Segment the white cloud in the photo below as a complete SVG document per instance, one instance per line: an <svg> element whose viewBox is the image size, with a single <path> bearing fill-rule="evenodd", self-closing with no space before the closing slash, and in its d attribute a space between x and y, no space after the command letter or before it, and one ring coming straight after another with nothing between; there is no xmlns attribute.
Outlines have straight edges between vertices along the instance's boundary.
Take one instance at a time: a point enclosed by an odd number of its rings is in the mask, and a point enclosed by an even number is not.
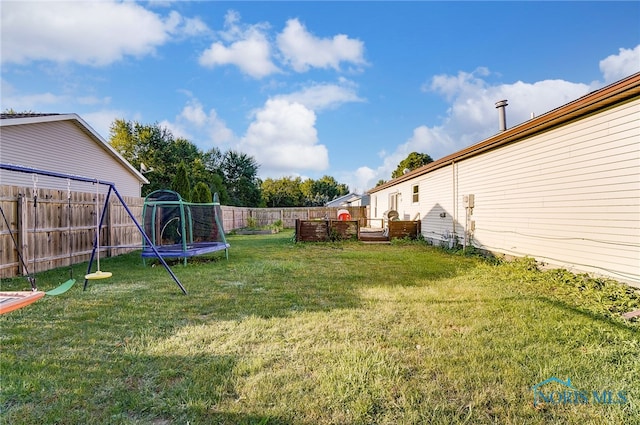
<svg viewBox="0 0 640 425"><path fill-rule="evenodd" d="M214 42L199 57L200 65L211 68L228 65L236 65L245 75L258 79L283 71L274 63L273 47L269 35L270 26L266 23L249 25L240 23L240 14L230 9L225 16L224 29L217 34L219 39ZM287 23L283 31L276 36L277 56L284 66L289 66L297 72L305 72L312 68L330 68L340 71L340 65L344 63L359 67L367 64L363 57L365 43L342 34L335 35L331 38L318 38L313 35L296 19L290 19Z"/></svg>
<svg viewBox="0 0 640 425"><path fill-rule="evenodd" d="M483 90L486 84L480 77L490 74L487 68L481 67L470 73L461 71L455 76L443 74L432 77L431 81L422 85L422 90L426 92L433 91L443 95L446 99L450 101L462 91L470 91Z"/></svg>
<svg viewBox="0 0 640 425"><path fill-rule="evenodd" d="M486 68L480 68L472 73L460 72L456 75L438 75L431 78L429 82L423 85L423 90L439 94L450 102L446 115L438 125L416 127L410 137L391 152L385 152L382 158L382 162L364 185L368 189L372 188L379 179L389 180L398 163L414 151L428 154L435 160L481 141L499 132L498 113L494 105L498 100L508 99L508 105L506 110L507 126L512 127L530 119L532 113L540 115L585 95L591 90L588 84L576 83L560 80L546 80L533 83L517 82L509 84L490 85L483 77L490 75ZM350 184L362 185L361 180L370 173L360 173L352 176L353 180Z"/></svg>
<svg viewBox="0 0 640 425"><path fill-rule="evenodd" d="M189 140L204 150L208 150L214 146L221 148L236 141L236 137L231 129L227 127L225 122L218 115L215 109L211 109L207 114L203 106L196 98L191 98L183 108L179 115L173 121L163 120L160 125L169 129L174 136Z"/></svg>
<svg viewBox="0 0 640 425"><path fill-rule="evenodd" d="M61 103L65 103L69 100L66 96L62 96L49 92L21 95L17 94L13 95L3 92L1 103L2 110L8 109L12 109L19 112L24 111L42 112L50 109L48 108L56 108Z"/></svg>
<svg viewBox="0 0 640 425"><path fill-rule="evenodd" d="M108 142L110 137L110 130L111 126L116 119L123 119L127 114L121 110L101 110L99 111L91 112L79 114L81 118L85 121L104 139Z"/></svg>
<svg viewBox="0 0 640 425"><path fill-rule="evenodd" d="M319 38L308 32L306 28L296 19L290 19L282 33L277 36L277 45L283 57L284 62L288 64L297 72L305 72L312 67L323 68L332 68L339 71L341 62L345 62L361 66L367 64L363 57L364 51L364 43L359 40L350 38L343 34L336 35L331 38Z"/></svg>
<svg viewBox="0 0 640 425"><path fill-rule="evenodd" d="M219 34L226 43L216 41L202 53L199 59L200 65L211 68L226 65L235 65L244 73L254 78L259 79L279 71L277 67L271 60L271 46L266 34L267 26L262 24L242 26L238 23L240 15L230 10L225 17L225 30Z"/></svg>
<svg viewBox="0 0 640 425"><path fill-rule="evenodd" d="M303 104L306 107L315 111L319 111L327 109L335 109L345 103L354 102L363 102L364 100L359 97L356 92L354 86L345 80L341 80L341 84L332 84L328 83L314 84L297 92L290 94L278 96L277 98L286 100L290 102L295 102Z"/></svg>
<svg viewBox="0 0 640 425"><path fill-rule="evenodd" d="M323 171L329 167L329 156L327 147L319 143L316 127L316 112L336 108L347 102L364 102L355 92L355 84L345 79L341 79L336 83L313 84L293 93L276 96L266 101L265 105L254 114L254 119L237 148L251 155L261 164L260 173L262 177L271 177L294 176L306 171Z"/></svg>
<svg viewBox="0 0 640 425"><path fill-rule="evenodd" d="M129 55L138 57L155 53L156 48L166 43L174 36L189 36L207 31L206 25L197 19L186 19L173 10L165 19L134 2L99 1L83 2L39 2L35 8L33 2L3 2L1 18L3 43L2 62L22 64L32 61L43 60L59 62L75 62L81 64L97 66L108 65Z"/></svg>
<svg viewBox="0 0 640 425"><path fill-rule="evenodd" d="M437 147L431 154L435 159L480 141L494 134L499 132L498 113L495 107L495 102L505 99L509 101L506 111L507 127L511 127L530 119L531 114L540 115L586 94L590 89L587 84L573 83L561 80L546 80L534 83L517 82L492 86L483 83L477 90L472 82L472 87L463 87L453 101L446 118L442 124L442 132L447 135L451 142L449 146Z"/></svg>
<svg viewBox="0 0 640 425"><path fill-rule="evenodd" d="M376 170L366 166L362 166L351 172L342 173L335 178L340 182L343 182L348 185L351 192L362 194L374 186L379 179L377 179L378 174Z"/></svg>
<svg viewBox="0 0 640 425"><path fill-rule="evenodd" d="M321 171L326 169L329 164L327 148L319 143L315 126L316 114L302 104L281 99L270 99L255 115L255 120L249 127L239 146L240 150L254 157L261 166L260 171L261 176L266 177L289 175L296 171L307 170Z"/></svg>
<svg viewBox="0 0 640 425"><path fill-rule="evenodd" d="M609 84L631 75L640 71L640 45L639 45L632 49L620 48L618 55L612 55L600 61L599 65L604 77L605 84Z"/></svg>

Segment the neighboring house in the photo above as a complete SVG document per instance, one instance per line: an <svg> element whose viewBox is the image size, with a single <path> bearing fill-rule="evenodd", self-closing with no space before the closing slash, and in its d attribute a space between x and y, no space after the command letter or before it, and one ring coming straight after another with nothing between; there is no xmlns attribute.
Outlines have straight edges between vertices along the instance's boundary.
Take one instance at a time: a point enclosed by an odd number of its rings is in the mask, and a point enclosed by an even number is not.
<svg viewBox="0 0 640 425"><path fill-rule="evenodd" d="M640 72L495 135L481 142L422 167L370 190L370 218L382 218L387 210L397 210L401 219L412 220L419 217L423 236L436 244L451 245L459 243L502 254L533 257L541 262L575 271L604 275L640 286Z"/></svg>
<svg viewBox="0 0 640 425"><path fill-rule="evenodd" d="M142 185L149 181L114 149L94 130L76 114L8 114L2 113L0 119L0 162L3 163L61 173L93 178L114 183L119 193L124 196L140 197ZM0 170L0 185L33 186L33 175L4 170ZM39 188L67 189L67 180L57 178L38 176L37 183ZM71 190L90 192L96 189L89 183L71 182Z"/></svg>
<svg viewBox="0 0 640 425"><path fill-rule="evenodd" d="M349 193L349 194L342 196L331 201L325 204L326 207L346 207L367 206L368 204L369 195L362 195L354 193Z"/></svg>

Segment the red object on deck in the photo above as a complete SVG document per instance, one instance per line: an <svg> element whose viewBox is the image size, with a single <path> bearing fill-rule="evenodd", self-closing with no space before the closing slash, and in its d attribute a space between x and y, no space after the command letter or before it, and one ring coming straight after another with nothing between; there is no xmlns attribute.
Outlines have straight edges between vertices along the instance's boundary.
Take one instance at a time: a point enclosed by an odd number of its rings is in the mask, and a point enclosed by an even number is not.
<svg viewBox="0 0 640 425"><path fill-rule="evenodd" d="M342 221L346 221L351 220L351 216L348 210L340 209L342 210L338 210L337 214L338 220Z"/></svg>

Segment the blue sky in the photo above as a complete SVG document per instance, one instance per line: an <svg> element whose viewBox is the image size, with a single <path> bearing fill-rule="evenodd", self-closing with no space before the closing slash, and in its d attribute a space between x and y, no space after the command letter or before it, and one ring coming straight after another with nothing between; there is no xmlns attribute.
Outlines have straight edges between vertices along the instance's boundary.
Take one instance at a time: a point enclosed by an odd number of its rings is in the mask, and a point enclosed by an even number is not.
<svg viewBox="0 0 640 425"><path fill-rule="evenodd" d="M437 159L489 137L499 131L495 101L508 99L507 124L513 126L553 109L605 85L640 71L640 2L276 2L172 1L126 2L104 1L1 1L1 110L77 113L108 141L110 124L117 118L167 126L175 136L187 138L202 149L238 150L252 155L260 165L260 177L302 176L316 179L329 174L359 193L373 187L379 179L388 180L399 162L414 150Z"/></svg>

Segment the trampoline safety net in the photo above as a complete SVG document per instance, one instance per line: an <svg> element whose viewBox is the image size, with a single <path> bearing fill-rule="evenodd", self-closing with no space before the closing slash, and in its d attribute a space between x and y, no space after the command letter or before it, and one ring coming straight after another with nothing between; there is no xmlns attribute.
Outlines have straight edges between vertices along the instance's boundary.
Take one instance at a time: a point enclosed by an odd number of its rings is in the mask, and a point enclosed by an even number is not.
<svg viewBox="0 0 640 425"><path fill-rule="evenodd" d="M186 258L223 250L228 259L228 250L230 246L225 239L225 234L222 224L222 214L217 194L214 195L214 203L191 203L183 200L178 193L168 190L159 190L151 193L145 199L143 210L143 220L144 230L162 257L183 257L186 264ZM149 246L144 246L142 254L143 258L152 257L156 255Z"/></svg>

